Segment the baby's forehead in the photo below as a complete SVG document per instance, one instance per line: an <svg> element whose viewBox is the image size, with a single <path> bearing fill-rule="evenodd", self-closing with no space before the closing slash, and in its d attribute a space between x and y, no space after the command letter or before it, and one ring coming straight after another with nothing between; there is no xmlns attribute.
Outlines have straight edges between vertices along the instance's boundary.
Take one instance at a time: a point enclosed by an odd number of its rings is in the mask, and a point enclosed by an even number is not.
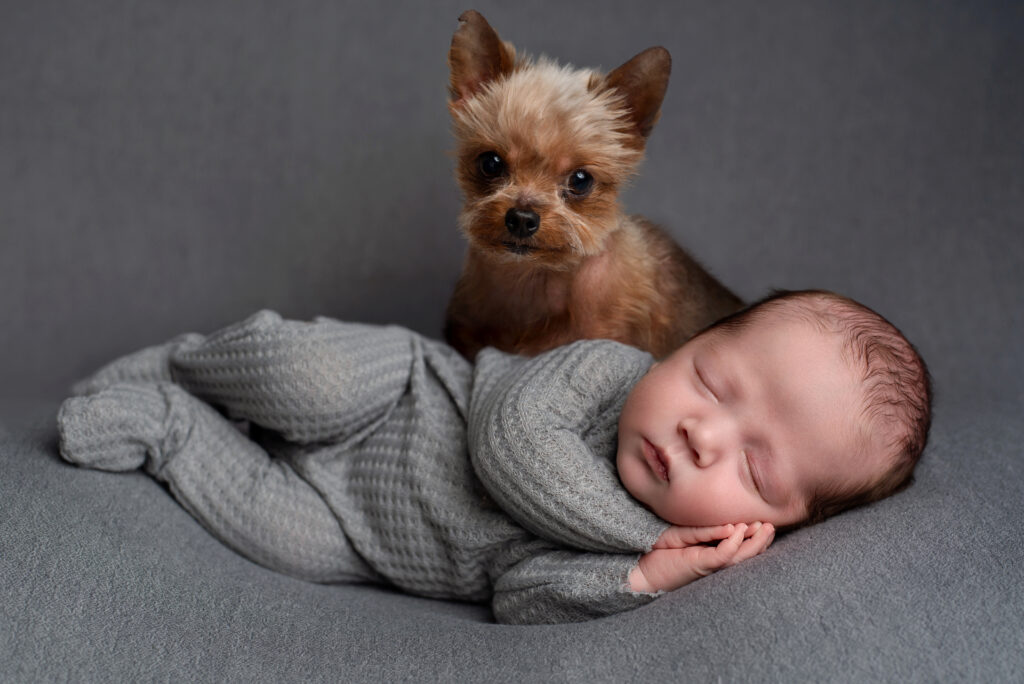
<svg viewBox="0 0 1024 684"><path fill-rule="evenodd" d="M784 354L788 352L799 353L797 340L829 343L836 348L838 354L843 353L844 337L835 319L826 317L804 307L788 302L772 302L734 319L725 321L708 329L702 336L713 346L736 344L752 336L767 336L792 339L794 344L777 346L776 351Z"/></svg>
<svg viewBox="0 0 1024 684"><path fill-rule="evenodd" d="M750 320L749 324L711 336L707 348L707 358L750 388L750 396L759 399L763 413L792 423L794 429L806 430L826 441L842 440L846 448L863 441L859 436L870 432L863 364L848 352L843 335L804 316L776 310ZM863 452L867 445L858 444L858 451Z"/></svg>

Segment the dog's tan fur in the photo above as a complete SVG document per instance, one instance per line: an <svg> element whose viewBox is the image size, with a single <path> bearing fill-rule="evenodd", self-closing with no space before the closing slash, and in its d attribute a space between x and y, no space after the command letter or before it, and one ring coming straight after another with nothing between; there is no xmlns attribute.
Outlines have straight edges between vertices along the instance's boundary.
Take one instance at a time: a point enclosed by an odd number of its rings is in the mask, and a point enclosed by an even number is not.
<svg viewBox="0 0 1024 684"><path fill-rule="evenodd" d="M625 216L618 200L618 190L635 172L643 156L646 140L659 114L670 71L670 57L664 48L650 48L609 74L518 57L510 44L501 40L479 12L463 13L449 53L451 111L457 143L457 179L465 199L458 224L470 242L464 268L449 305L445 332L447 340L470 360L484 345L530 355L582 338L611 338L665 356L711 322L738 309L742 303L658 228L639 216ZM538 231L527 237L512 236L504 221L510 208L529 209L541 219ZM498 153L508 171L498 178L483 177L478 163L481 153ZM584 169L594 181L584 197L568 191L567 178L577 169Z"/></svg>

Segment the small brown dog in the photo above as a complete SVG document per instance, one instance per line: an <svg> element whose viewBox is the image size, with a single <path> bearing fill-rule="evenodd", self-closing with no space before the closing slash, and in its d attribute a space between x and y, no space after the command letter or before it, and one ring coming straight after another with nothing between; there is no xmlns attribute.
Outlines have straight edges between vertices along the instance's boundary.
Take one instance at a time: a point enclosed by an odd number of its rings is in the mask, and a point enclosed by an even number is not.
<svg viewBox="0 0 1024 684"><path fill-rule="evenodd" d="M642 217L623 214L617 193L639 164L666 91L671 63L668 51L658 46L644 51L609 74L560 66L546 59L517 58L513 45L503 41L477 11L464 12L449 51L451 111L457 143L457 179L465 197L459 225L470 242L464 268L448 308L444 337L470 360L484 346L531 355L581 338L608 338L642 348L661 358L709 324L739 308L741 301L660 230Z"/></svg>

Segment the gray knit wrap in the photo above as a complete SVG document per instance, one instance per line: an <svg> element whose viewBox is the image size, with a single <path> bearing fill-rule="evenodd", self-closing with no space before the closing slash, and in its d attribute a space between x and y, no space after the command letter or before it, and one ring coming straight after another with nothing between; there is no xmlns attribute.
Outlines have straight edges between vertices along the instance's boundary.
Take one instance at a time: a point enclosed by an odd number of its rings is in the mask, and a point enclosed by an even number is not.
<svg viewBox="0 0 1024 684"><path fill-rule="evenodd" d="M614 468L617 420L628 392L653 362L648 354L610 341L581 341L529 360L485 349L472 367L449 347L401 328L344 323L324 318L310 322L288 321L267 310L209 336L190 334L115 361L75 388L80 395L65 401L58 418L62 456L78 465L116 471L141 467L167 485L182 505L217 537L251 559L276 570L318 582L381 581L418 595L490 602L499 622L552 622L582 620L636 607L654 598L628 589L627 578L640 553L649 550L667 524L649 513L623 490Z"/></svg>

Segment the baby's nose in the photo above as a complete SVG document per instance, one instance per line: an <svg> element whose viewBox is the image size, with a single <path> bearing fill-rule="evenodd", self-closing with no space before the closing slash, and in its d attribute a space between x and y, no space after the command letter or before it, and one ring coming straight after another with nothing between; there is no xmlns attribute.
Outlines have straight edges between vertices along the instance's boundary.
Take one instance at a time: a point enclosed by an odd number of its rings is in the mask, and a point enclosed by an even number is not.
<svg viewBox="0 0 1024 684"><path fill-rule="evenodd" d="M696 465L700 467L706 467L712 464L717 458L718 450L716 446L717 440L712 426L705 424L687 426L679 425L680 435L688 447Z"/></svg>
<svg viewBox="0 0 1024 684"><path fill-rule="evenodd" d="M685 446L689 451L690 456L698 466L701 465L701 454L694 444L690 430L682 424L680 424L677 429L678 432Z"/></svg>

